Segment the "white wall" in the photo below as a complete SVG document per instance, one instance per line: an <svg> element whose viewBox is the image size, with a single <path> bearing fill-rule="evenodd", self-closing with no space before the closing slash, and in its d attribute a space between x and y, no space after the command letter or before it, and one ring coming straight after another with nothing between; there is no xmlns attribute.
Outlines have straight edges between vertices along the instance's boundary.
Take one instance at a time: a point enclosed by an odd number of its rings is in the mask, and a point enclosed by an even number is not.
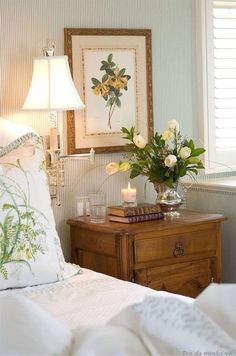
<svg viewBox="0 0 236 356"><path fill-rule="evenodd" d="M42 114L22 113L21 108L25 98L31 78L33 61L34 57L41 55L41 49L45 44L47 39L55 39L57 46L56 55L63 54L63 31L64 27L87 28L147 28L152 29L153 79L154 120L155 129L161 131L165 128L166 123L171 117L179 120L183 133L197 136L197 131L195 103L196 94L195 34L195 0L65 0L0 0L0 65L0 115L32 126L41 134L47 133L47 120ZM101 166L93 170L86 162L66 162L66 186L62 192L62 206L54 209L58 231L66 257L69 258L70 251L69 244L69 230L65 223L67 218L74 216L74 196L79 195L83 196L97 189L105 177L103 165L112 160L120 159L120 154L101 154L96 156L96 166ZM120 203L120 189L126 185L128 180L127 174L112 177L106 183L105 188L108 194L108 204ZM143 180L139 179L135 183L139 190L139 201L144 200ZM155 199L154 190L148 188L147 194L149 202Z"/></svg>

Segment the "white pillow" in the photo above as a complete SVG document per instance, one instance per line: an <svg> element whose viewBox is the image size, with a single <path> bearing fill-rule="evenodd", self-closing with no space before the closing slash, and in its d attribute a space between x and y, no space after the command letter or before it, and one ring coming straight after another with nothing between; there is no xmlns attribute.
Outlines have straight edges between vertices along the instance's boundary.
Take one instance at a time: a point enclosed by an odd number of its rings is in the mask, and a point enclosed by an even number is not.
<svg viewBox="0 0 236 356"><path fill-rule="evenodd" d="M61 247L59 238L56 231L54 217L52 211L47 177L44 168L44 158L39 137L33 132L28 132L0 150L0 289L29 286L34 285L54 282L68 277L79 272L79 266L74 266L68 275ZM0 144L4 136L6 143L6 137L9 126L2 125L0 133ZM24 145L24 149L22 152L22 145Z"/></svg>
<svg viewBox="0 0 236 356"><path fill-rule="evenodd" d="M37 305L30 300L22 296L4 295L0 297L0 315L1 319L0 326L0 355L67 355L70 351L72 340L72 335L68 328L62 324Z"/></svg>
<svg viewBox="0 0 236 356"><path fill-rule="evenodd" d="M219 325L233 338L236 340L236 284L219 284L211 283L196 299L194 303L197 307L207 314Z"/></svg>
<svg viewBox="0 0 236 356"><path fill-rule="evenodd" d="M0 118L0 148L5 147L10 144L14 141L18 139L27 134L32 134L33 132L36 136L37 135L35 131L31 128L27 126L14 123L6 119L2 118Z"/></svg>

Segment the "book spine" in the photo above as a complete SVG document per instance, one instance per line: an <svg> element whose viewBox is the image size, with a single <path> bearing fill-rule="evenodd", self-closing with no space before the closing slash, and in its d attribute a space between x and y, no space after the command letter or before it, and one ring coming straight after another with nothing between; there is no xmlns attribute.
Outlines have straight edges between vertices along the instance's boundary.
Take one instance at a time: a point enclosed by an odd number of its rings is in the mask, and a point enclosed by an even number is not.
<svg viewBox="0 0 236 356"><path fill-rule="evenodd" d="M127 217L127 218L130 223L146 221L162 219L164 216L162 212L157 212L159 213L154 213L141 215L131 216Z"/></svg>
<svg viewBox="0 0 236 356"><path fill-rule="evenodd" d="M139 215L150 214L159 213L160 211L161 210L157 207L135 207L124 210L124 216L126 217Z"/></svg>

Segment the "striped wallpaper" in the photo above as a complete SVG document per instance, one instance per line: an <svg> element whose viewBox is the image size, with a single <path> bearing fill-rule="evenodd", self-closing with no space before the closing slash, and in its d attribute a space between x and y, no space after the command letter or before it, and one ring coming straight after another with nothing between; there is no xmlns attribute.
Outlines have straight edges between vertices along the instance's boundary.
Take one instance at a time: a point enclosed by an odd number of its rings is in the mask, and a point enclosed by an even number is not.
<svg viewBox="0 0 236 356"><path fill-rule="evenodd" d="M64 27L87 28L148 28L152 30L154 119L155 129L164 130L167 120L174 118L179 121L183 131L189 135L196 133L195 100L196 95L195 80L195 32L194 28L195 8L195 0L57 0L0 0L0 116L26 124L30 125L42 135L48 134L48 122L45 114L22 112L21 108L27 93L31 78L32 72L33 59L41 54L41 50L47 39L54 39L56 43L56 55L64 54L63 35ZM59 233L66 259L70 258L69 228L65 225L67 218L74 216L75 196L83 196L91 192L96 191L105 178L104 165L111 160L119 160L122 155L118 154L96 154L95 163L96 168L89 166L88 162L74 161L67 161L65 165L66 169L66 186L61 190L62 200L62 207L54 207L57 229ZM127 185L128 178L127 174L118 174L107 181L104 187L108 197L108 204L119 204L121 188ZM137 179L134 184L138 187L139 202L144 200L144 185L142 179ZM147 201L154 201L155 195L152 186L147 188ZM65 145L66 128L64 124L63 135Z"/></svg>

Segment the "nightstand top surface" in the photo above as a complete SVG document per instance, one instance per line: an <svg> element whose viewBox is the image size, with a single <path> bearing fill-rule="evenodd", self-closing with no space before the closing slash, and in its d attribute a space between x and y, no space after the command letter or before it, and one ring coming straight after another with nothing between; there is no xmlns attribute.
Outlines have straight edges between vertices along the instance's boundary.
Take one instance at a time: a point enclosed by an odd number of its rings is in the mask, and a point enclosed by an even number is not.
<svg viewBox="0 0 236 356"><path fill-rule="evenodd" d="M107 222L99 224L91 223L89 216L73 218L74 219L68 219L67 222L70 226L79 226L81 227L86 226L86 228L90 230L101 231L112 231L117 232L126 230L130 233L138 231L158 230L167 229L173 229L185 225L200 225L210 223L222 222L227 219L223 215L219 214L213 214L193 211L182 209L179 217L164 217L164 219L149 221L134 223L126 224L128 223L113 222L109 221L107 216Z"/></svg>

